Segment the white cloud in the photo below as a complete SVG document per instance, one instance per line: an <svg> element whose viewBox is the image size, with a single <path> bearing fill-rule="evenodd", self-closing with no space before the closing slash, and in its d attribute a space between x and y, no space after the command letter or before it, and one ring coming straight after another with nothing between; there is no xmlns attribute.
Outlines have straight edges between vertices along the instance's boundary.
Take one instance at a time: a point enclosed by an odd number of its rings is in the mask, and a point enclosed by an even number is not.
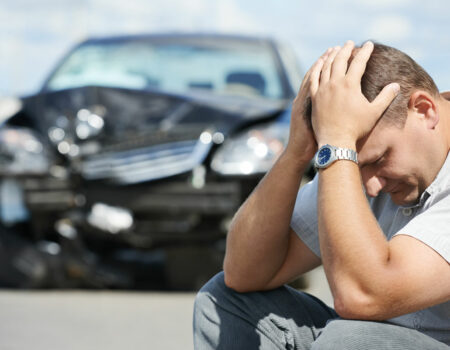
<svg viewBox="0 0 450 350"><path fill-rule="evenodd" d="M396 15L383 15L375 18L370 24L368 28L367 35L369 38L386 42L404 39L406 39L411 35L412 31L412 26L408 18L402 16Z"/></svg>
<svg viewBox="0 0 450 350"><path fill-rule="evenodd" d="M88 6L84 6L84 15L88 33L99 35L105 35L113 33L131 33L157 31L172 30L205 31L238 31L255 32L258 28L257 23L239 7L235 0L220 0L212 2L207 0L192 0L188 2L181 0L167 0L163 2L149 2L145 0L136 0L131 2L104 0L91 0Z"/></svg>
<svg viewBox="0 0 450 350"><path fill-rule="evenodd" d="M223 31L246 32L257 32L260 30L259 25L255 22L253 18L246 13L241 10L235 1L220 0L217 2L217 6L215 10L215 15L217 22L217 29Z"/></svg>
<svg viewBox="0 0 450 350"><path fill-rule="evenodd" d="M412 0L359 0L359 5L368 6L372 7L373 8L379 8L381 9L386 8L390 8L402 6L410 6L414 5L414 1Z"/></svg>

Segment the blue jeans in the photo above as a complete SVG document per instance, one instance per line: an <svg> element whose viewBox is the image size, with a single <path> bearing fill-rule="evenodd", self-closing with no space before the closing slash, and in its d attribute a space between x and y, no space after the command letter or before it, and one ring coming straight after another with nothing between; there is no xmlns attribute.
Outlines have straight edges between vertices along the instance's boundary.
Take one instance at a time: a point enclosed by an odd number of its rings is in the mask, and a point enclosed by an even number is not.
<svg viewBox="0 0 450 350"><path fill-rule="evenodd" d="M335 311L313 296L286 286L265 292L239 293L225 286L223 273L219 273L208 282L199 292L196 298L194 309L194 346L196 350L218 349L222 350L255 349L301 349L324 350L333 349L354 350L358 349L371 350L395 349L402 350L408 349L421 350L450 350L448 346L415 330L380 322L375 322L339 319Z"/></svg>

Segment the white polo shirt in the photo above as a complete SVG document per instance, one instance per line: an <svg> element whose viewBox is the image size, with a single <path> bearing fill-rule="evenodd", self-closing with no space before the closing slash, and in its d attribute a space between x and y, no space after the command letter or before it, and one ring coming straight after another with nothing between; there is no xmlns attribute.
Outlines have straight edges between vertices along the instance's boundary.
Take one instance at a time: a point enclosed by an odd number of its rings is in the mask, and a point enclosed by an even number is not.
<svg viewBox="0 0 450 350"><path fill-rule="evenodd" d="M396 235L403 234L411 236L421 241L439 253L450 264L450 153L434 181L422 194L418 204L411 206L398 206L392 202L388 194L383 193L374 198L369 199L370 206L388 241ZM317 204L318 175L314 180L302 187L298 194L291 222L291 227L304 242L316 255L320 257L320 251L318 235ZM416 329L440 341L450 345L450 301L439 305L388 320L388 322L410 328ZM443 276L443 278L450 278L450 276Z"/></svg>

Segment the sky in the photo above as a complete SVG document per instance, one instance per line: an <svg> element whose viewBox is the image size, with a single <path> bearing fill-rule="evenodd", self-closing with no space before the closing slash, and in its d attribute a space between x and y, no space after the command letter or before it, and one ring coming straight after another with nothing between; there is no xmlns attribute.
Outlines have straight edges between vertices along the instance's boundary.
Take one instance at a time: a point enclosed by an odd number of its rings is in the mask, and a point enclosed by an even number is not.
<svg viewBox="0 0 450 350"><path fill-rule="evenodd" d="M1 0L0 5L0 96L21 96L35 93L58 60L75 44L91 36L105 36L113 34L151 33L158 32L202 32L237 33L272 37L293 47L305 72L327 47L343 44L348 38L359 44L370 39L399 48L411 56L428 71L435 80L440 90L450 90L450 22L447 17L450 12L450 1L444 0L265 0L264 4L259 0L127 0Z"/></svg>

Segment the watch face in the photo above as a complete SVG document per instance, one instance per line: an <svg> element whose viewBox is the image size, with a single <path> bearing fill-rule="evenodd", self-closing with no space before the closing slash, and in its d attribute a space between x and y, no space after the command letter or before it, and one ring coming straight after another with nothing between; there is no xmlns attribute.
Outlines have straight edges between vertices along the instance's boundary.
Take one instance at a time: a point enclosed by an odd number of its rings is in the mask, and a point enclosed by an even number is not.
<svg viewBox="0 0 450 350"><path fill-rule="evenodd" d="M324 165L330 160L331 154L331 149L328 147L322 147L319 151L317 158L317 163L320 165Z"/></svg>

